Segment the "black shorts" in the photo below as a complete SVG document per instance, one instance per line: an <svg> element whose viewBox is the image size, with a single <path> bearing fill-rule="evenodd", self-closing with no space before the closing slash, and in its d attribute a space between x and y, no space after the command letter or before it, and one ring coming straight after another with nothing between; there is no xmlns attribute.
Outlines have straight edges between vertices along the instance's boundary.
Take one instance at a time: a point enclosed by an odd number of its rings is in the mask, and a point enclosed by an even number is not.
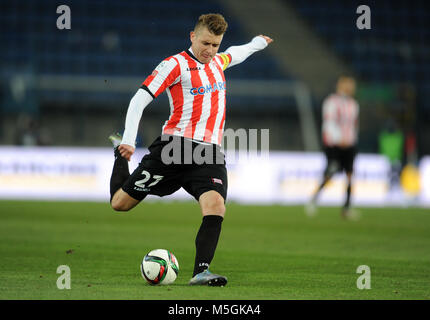
<svg viewBox="0 0 430 320"><path fill-rule="evenodd" d="M325 167L324 175L333 174L333 173L345 170L346 173L352 173L353 169L353 165L356 154L356 146L346 148L334 147L325 147L324 150L326 156L327 162L326 169Z"/></svg>
<svg viewBox="0 0 430 320"><path fill-rule="evenodd" d="M157 138L149 148L149 153L145 155L139 165L130 176L122 187L124 191L136 200L143 200L148 194L160 196L160 197L172 194L182 187L198 201L200 196L204 193L212 190L217 191L226 201L227 193L227 172L225 164L225 157L218 146L214 144L200 144L185 138L168 135L164 135ZM190 155L198 155L194 158Z"/></svg>

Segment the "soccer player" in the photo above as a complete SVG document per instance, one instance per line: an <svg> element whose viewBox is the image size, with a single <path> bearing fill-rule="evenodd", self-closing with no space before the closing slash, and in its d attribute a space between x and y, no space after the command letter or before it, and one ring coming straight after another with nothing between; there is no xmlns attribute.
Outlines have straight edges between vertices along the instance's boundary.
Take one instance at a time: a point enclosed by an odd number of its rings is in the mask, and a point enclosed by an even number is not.
<svg viewBox="0 0 430 320"><path fill-rule="evenodd" d="M343 75L338 78L336 86L336 92L330 95L324 100L322 108L322 141L327 162L320 185L312 197L311 201L306 207L306 211L308 215L314 215L316 208L316 204L317 198L324 187L330 180L335 173L344 170L347 178L346 199L341 212L342 218L354 218L353 213L350 209L351 188L354 158L356 154L356 147L358 135L358 126L359 106L357 102L354 98L356 87L356 83L354 77Z"/></svg>
<svg viewBox="0 0 430 320"><path fill-rule="evenodd" d="M117 134L109 136L114 146L115 159L110 183L111 201L112 208L117 211L128 211L134 207L149 194L161 196L172 194L182 187L199 202L203 218L195 240L196 253L193 276L188 284L192 285L224 286L227 282L227 278L210 272L209 267L214 255L218 241L225 212L225 204L227 193L227 173L221 147L226 111L226 86L224 70L242 62L253 53L263 49L274 40L264 35L254 37L251 42L243 45L229 47L224 53L217 53L228 25L223 16L219 14L204 14L199 17L194 29L190 32L191 48L163 60L146 79L131 100L127 112L123 137ZM135 150L135 143L139 122L144 108L164 91L167 92L171 110L169 118L163 126L161 136L154 141L134 172L129 174L128 163ZM187 156L196 154L198 150L205 159L214 160L200 164L193 157L191 162L184 161ZM177 150L178 145L180 152L180 163L171 160L171 150Z"/></svg>

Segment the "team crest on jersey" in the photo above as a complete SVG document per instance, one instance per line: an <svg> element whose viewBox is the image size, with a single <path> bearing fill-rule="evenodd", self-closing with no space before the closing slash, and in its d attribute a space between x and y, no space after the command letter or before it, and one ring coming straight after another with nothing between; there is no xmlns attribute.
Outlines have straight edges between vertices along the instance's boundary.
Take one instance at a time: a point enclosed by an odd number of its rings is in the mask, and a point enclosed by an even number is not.
<svg viewBox="0 0 430 320"><path fill-rule="evenodd" d="M166 65L167 61L165 61L165 60L161 62L155 69L152 73L153 74L151 74L154 78L162 68Z"/></svg>
<svg viewBox="0 0 430 320"><path fill-rule="evenodd" d="M167 62L168 61L163 60L165 61L163 61L154 69L157 71L158 71L164 67Z"/></svg>

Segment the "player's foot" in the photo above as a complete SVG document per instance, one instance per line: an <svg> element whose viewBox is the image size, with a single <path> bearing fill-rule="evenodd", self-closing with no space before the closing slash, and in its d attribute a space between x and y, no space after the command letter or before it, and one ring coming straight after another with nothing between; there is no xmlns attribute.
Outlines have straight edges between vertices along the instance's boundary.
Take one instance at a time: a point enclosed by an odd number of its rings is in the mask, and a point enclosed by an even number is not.
<svg viewBox="0 0 430 320"><path fill-rule="evenodd" d="M308 204L305 205L305 212L308 217L312 217L316 215L317 211L317 209L315 201L311 200Z"/></svg>
<svg viewBox="0 0 430 320"><path fill-rule="evenodd" d="M346 220L356 221L360 219L360 213L356 210L349 208L343 208L341 212L341 216Z"/></svg>
<svg viewBox="0 0 430 320"><path fill-rule="evenodd" d="M119 145L120 145L122 140L122 136L118 133L112 133L108 138L111 142L115 150Z"/></svg>
<svg viewBox="0 0 430 320"><path fill-rule="evenodd" d="M199 285L218 286L225 286L227 283L227 278L223 276L211 273L207 268L206 270L202 272L197 274L189 281L189 285Z"/></svg>

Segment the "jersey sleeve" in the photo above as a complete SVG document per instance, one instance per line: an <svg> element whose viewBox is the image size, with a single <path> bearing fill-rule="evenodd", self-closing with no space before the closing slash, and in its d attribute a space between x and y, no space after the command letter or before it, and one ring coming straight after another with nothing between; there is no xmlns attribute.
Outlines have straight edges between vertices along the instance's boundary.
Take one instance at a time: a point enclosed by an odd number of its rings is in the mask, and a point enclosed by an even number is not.
<svg viewBox="0 0 430 320"><path fill-rule="evenodd" d="M141 88L145 90L154 98L158 97L165 89L169 87L177 81L181 74L180 69L179 63L173 56L162 61L154 70L145 80L142 84Z"/></svg>
<svg viewBox="0 0 430 320"><path fill-rule="evenodd" d="M333 120L334 116L334 106L332 102L329 98L327 98L323 101L322 108L322 117L324 122L327 122Z"/></svg>
<svg viewBox="0 0 430 320"><path fill-rule="evenodd" d="M223 71L228 68L231 63L232 59L232 58L231 54L227 53L219 53L221 54L217 54L218 61L220 65L221 66Z"/></svg>
<svg viewBox="0 0 430 320"><path fill-rule="evenodd" d="M267 47L268 43L267 43L266 39L261 36L256 36L248 43L243 45L233 46L226 49L225 54L229 55L230 60L227 67L231 67L235 65L239 64L246 60L249 56L258 51L262 50Z"/></svg>

